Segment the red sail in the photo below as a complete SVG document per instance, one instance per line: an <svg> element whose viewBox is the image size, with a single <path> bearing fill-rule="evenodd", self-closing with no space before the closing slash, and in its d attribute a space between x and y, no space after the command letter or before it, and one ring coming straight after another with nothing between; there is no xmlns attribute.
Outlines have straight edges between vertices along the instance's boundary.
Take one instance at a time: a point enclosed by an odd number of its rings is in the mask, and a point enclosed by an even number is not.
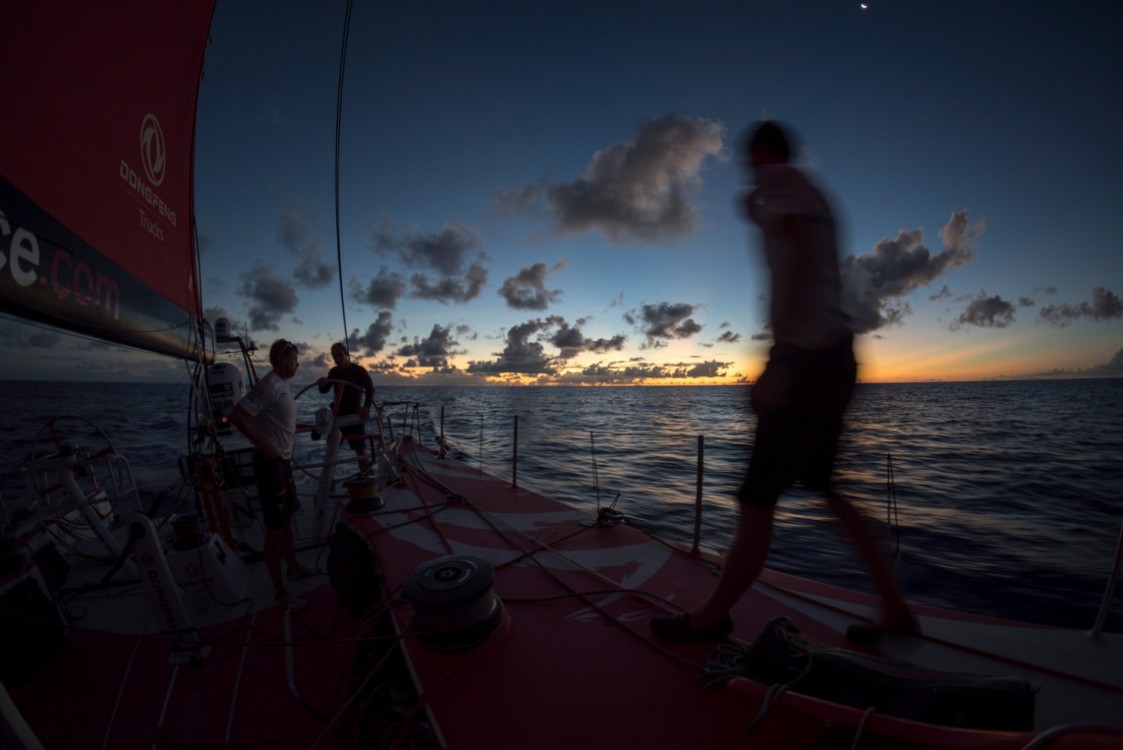
<svg viewBox="0 0 1123 750"><path fill-rule="evenodd" d="M197 320L201 317L194 241L192 164L197 95L214 0L111 1L0 2L0 102L0 310L148 350L186 357L197 356Z"/></svg>

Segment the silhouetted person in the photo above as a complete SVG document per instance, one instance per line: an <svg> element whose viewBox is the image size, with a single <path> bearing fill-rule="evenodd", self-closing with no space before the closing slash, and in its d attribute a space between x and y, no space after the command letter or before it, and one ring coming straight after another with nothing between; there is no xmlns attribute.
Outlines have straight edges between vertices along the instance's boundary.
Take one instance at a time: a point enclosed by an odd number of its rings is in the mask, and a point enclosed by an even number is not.
<svg viewBox="0 0 1123 750"><path fill-rule="evenodd" d="M863 515L832 487L832 474L845 411L856 381L853 336L840 303L840 280L834 220L826 199L802 172L790 165L790 140L777 123L759 123L745 145L746 166L755 186L745 199L747 217L760 228L771 281L770 317L774 341L765 371L751 388L751 405L757 416L756 435L748 470L738 494L740 520L716 586L702 603L683 615L652 619L651 628L660 638L676 641L720 640L732 631L730 609L756 580L765 565L773 531L775 506L782 492L800 480L805 488L820 492L849 535L869 569L882 598L883 614L878 625L853 625L846 634L854 640L870 642L882 631L913 631L917 624L898 588Z"/></svg>
<svg viewBox="0 0 1123 750"><path fill-rule="evenodd" d="M373 383L368 372L362 365L351 360L347 347L340 341L331 346L331 352L335 365L329 371L327 377L318 379L317 384L320 393L325 393L333 387L338 405L336 417L359 413L363 423L340 427L341 431L350 446L358 456L360 472L364 472L370 465L363 437L365 428L364 424L369 418L375 391ZM360 396L364 398L360 407ZM329 382L334 380L343 382Z"/></svg>

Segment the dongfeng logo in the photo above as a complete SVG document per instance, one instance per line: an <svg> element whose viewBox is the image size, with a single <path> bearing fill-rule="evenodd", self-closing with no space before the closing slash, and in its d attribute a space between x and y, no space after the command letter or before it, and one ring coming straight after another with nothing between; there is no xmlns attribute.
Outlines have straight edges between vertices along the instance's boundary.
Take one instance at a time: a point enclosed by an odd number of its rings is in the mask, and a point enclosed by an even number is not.
<svg viewBox="0 0 1123 750"><path fill-rule="evenodd" d="M148 179L153 186L160 186L165 176L166 159L164 137L157 118L149 112L142 121L140 137L140 150L142 163Z"/></svg>

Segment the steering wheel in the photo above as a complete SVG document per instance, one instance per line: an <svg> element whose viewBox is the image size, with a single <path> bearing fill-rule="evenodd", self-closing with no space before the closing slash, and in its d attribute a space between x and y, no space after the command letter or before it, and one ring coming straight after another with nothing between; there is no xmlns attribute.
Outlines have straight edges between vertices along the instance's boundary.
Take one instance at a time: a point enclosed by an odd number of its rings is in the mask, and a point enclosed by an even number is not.
<svg viewBox="0 0 1123 750"><path fill-rule="evenodd" d="M51 418L38 432L32 442L31 461L32 466L47 460L68 458L73 455L77 462L88 463L116 452L111 440L99 426L88 419L78 416L68 415ZM59 424L66 422L82 423L91 430L80 436L76 436L78 429L59 430ZM49 444L54 450L45 450Z"/></svg>
<svg viewBox="0 0 1123 750"><path fill-rule="evenodd" d="M51 418L38 432L33 440L28 473L35 491L51 504L50 498L64 486L55 479L55 471L72 471L81 484L86 485L84 492L99 492L105 484L112 480L112 469L103 468L100 476L92 465L99 459L116 454L116 450L111 440L97 424L83 417L68 415ZM104 519L110 514L94 506L95 511ZM72 523L83 525L81 521L75 519Z"/></svg>
<svg viewBox="0 0 1123 750"><path fill-rule="evenodd" d="M360 395L364 393L363 389L354 383L346 380L335 378L324 378L321 382L332 384L341 384L359 391ZM333 420L338 417L338 413L342 400L343 389L336 389L332 410L332 414ZM295 395L293 399L298 399L307 391L315 387L319 387L321 381L317 381L306 386Z"/></svg>

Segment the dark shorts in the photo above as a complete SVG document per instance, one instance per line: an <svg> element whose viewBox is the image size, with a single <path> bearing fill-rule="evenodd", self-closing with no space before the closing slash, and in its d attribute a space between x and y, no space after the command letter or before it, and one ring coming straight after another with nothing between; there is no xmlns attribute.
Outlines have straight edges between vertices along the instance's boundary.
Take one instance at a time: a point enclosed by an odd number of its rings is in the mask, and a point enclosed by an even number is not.
<svg viewBox="0 0 1123 750"><path fill-rule="evenodd" d="M286 526L291 514L299 508L299 504L290 460L268 458L255 451L253 455L253 465L258 494L258 500L262 513L264 525L267 529L276 530L282 529Z"/></svg>
<svg viewBox="0 0 1123 750"><path fill-rule="evenodd" d="M781 406L766 414L758 416L756 434L748 471L738 494L739 502L752 506L766 507L775 504L782 492L799 481L809 490L827 492L831 490L831 480L846 408L853 393L857 370L851 342L849 338L843 345L824 351L787 351L780 353L774 351L767 367L790 367L791 378L789 396Z"/></svg>
<svg viewBox="0 0 1123 750"><path fill-rule="evenodd" d="M359 424L340 427L344 442L348 443L351 449L359 454L365 454L365 448L364 425Z"/></svg>

